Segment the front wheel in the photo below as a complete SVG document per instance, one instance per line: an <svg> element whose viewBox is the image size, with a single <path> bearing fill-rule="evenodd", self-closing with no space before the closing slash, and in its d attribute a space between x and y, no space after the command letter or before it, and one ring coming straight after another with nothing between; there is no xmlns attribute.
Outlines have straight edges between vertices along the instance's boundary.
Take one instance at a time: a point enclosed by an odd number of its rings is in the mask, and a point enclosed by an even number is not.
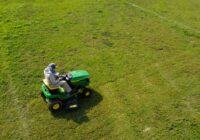
<svg viewBox="0 0 200 140"><path fill-rule="evenodd" d="M81 94L81 97L86 98L91 96L92 94L92 90L88 88L87 88L83 89L83 90Z"/></svg>

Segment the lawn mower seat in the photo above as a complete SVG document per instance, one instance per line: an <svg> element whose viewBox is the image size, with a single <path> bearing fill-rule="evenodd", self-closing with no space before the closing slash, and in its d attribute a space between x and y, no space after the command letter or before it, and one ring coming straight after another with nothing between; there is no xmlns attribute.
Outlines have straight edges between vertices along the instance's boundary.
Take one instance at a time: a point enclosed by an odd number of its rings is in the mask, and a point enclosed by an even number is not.
<svg viewBox="0 0 200 140"><path fill-rule="evenodd" d="M59 89L59 86L53 87L50 86L46 80L47 79L43 79L43 83L46 85L49 90L53 91Z"/></svg>

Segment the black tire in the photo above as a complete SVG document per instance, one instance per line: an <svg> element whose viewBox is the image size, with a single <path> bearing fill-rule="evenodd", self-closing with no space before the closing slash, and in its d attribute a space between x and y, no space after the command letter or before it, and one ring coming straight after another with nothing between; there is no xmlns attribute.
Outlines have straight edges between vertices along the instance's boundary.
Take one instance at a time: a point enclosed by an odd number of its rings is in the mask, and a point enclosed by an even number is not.
<svg viewBox="0 0 200 140"><path fill-rule="evenodd" d="M91 96L92 94L92 90L88 88L85 88L81 94L82 99L83 98L87 98Z"/></svg>
<svg viewBox="0 0 200 140"><path fill-rule="evenodd" d="M50 107L48 107L51 112L54 113L59 112L62 108L62 102L58 100L51 100L48 102L49 106Z"/></svg>

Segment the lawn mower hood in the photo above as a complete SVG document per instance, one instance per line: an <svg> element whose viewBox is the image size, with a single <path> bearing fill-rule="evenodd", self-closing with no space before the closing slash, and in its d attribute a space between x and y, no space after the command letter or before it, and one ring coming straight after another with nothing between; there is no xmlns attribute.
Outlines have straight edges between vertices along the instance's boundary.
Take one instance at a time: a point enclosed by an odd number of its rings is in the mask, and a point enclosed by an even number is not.
<svg viewBox="0 0 200 140"><path fill-rule="evenodd" d="M90 77L90 76L88 72L84 70L75 70L77 71L73 71L69 72L70 80L72 82L79 81L87 79L91 78Z"/></svg>

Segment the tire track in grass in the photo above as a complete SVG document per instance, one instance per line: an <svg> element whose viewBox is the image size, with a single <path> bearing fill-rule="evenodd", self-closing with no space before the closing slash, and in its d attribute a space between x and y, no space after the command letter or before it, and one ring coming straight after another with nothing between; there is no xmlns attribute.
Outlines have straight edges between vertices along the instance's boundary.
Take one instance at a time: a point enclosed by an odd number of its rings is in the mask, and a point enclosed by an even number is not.
<svg viewBox="0 0 200 140"><path fill-rule="evenodd" d="M179 22L175 20L170 19L166 17L155 12L143 7L131 2L127 2L125 3L139 10L154 16L160 19L161 20L165 21L174 26L178 27L183 30L187 32L192 36L199 38L200 38L200 32L199 30L192 27Z"/></svg>
<svg viewBox="0 0 200 140"><path fill-rule="evenodd" d="M141 95L142 97L137 96L138 92L137 91L139 87L132 88L132 86L126 88L132 91L135 89L135 93L131 95L129 94L133 92L127 92L126 95L117 94L119 93L126 94L118 91L116 88L117 85L120 85L120 83L126 83L127 79L130 79L127 77L135 77L135 75L138 75L137 79L144 78L144 76L145 78L141 84L145 87L149 89L150 87L154 87L155 88L151 91L153 92L157 92L161 90L159 86L152 83L151 82L148 77L147 77L145 77L144 72L146 72L143 70L135 73L129 73L128 75L121 77L114 82L109 82L101 86L102 90L106 89L107 90L103 92L108 92L108 94L106 94L107 98L108 106L107 104L108 109L112 111L110 115L116 120L114 131L119 133L118 134L124 134L125 132L129 132L127 137L131 138L130 139L139 137L143 137L148 127L148 131L155 126L152 125L143 123L137 124L137 121L141 121L141 119L137 116L141 113L138 114L134 112L139 109L136 108L132 105L142 105L137 101L141 100L142 101L144 97L144 101L148 95ZM119 128L123 128L125 130L120 130ZM111 103L109 99L113 99ZM132 97L137 97L134 99L130 97ZM120 137L124 139L123 135ZM134 85L134 79L132 82L133 82ZM130 83L127 84L130 85Z"/></svg>
<svg viewBox="0 0 200 140"><path fill-rule="evenodd" d="M27 108L20 104L19 101L18 92L17 94L18 89L15 85L13 81L15 81L14 80L10 71L10 64L11 66L10 56L8 54L9 49L5 47L3 48L4 47L0 48L1 51L0 56L1 54L1 59L3 63L3 65L2 63L4 69L3 70L3 74L4 72L7 76L7 79L9 84L8 85L8 91L5 93L10 96L12 101L12 105L15 107L17 114L16 113L17 117L15 118L18 118L21 125L21 127L19 125L19 132L21 128L22 130L20 133L21 137L20 139L30 139L29 136L29 132L26 115L27 109Z"/></svg>
<svg viewBox="0 0 200 140"><path fill-rule="evenodd" d="M106 96L107 99L103 99L107 101L107 109L111 110L110 111L110 117L112 117L115 121L113 122L114 124L113 130L115 137L118 137L118 139L124 139L128 137L130 139L134 138L134 134L130 132L132 132L132 127L131 127L129 118L126 114L126 111L130 112L130 109L124 104L123 103L119 98L120 97L116 97L113 82L109 82L105 84L101 86L100 85L100 89L109 94L106 94L107 98ZM116 81L118 81L125 78L121 78ZM125 135L127 134L132 134L130 135ZM110 99L112 100L110 103ZM129 133L127 132L130 131Z"/></svg>
<svg viewBox="0 0 200 140"><path fill-rule="evenodd" d="M176 92L181 93L181 92L180 88L176 85L175 81L170 78L172 76L170 76L165 72L159 68L159 64L157 63L156 62L155 66L157 69L159 73L164 80L169 83L169 84Z"/></svg>
<svg viewBox="0 0 200 140"><path fill-rule="evenodd" d="M176 83L175 80L173 80L171 75L167 72L162 69L161 70L158 63L156 63L155 66L161 76L168 84L172 89L180 95L183 93L189 92L188 91L189 89L183 91ZM193 108L191 104L191 99L189 98L192 98L188 95L180 100L182 100L182 104L183 102L186 106L189 112L193 114L198 114L198 115L200 114L197 109ZM191 85L193 82L193 78L190 78L190 81L189 79L186 85L187 86Z"/></svg>
<svg viewBox="0 0 200 140"><path fill-rule="evenodd" d="M158 100L156 100L152 107L155 105L155 106L160 105L163 101L167 100L166 101L170 100L171 97L164 94L166 91L162 91L163 88L174 91L175 92L180 93L181 91L180 87L177 86L176 81L175 81L169 77L172 77L166 73L168 72L163 71L163 70L162 66L161 68L158 63L154 63L148 67L154 67L158 72L157 78L154 76L156 79L158 78L164 82L160 85L157 85L157 84L151 81L152 78L145 75L145 70L141 70L141 71L135 73L129 74L123 77L121 77L114 82L109 82L101 86L101 90L108 93L107 95L106 93L107 99L107 106L109 110L111 110L110 115L116 120L114 124L114 131L116 131L118 135L119 134L123 134L125 130L127 131L132 131L132 134L127 136L130 138L140 137L147 136L145 132L146 132L146 127L153 129L147 131L156 131L151 133L153 133L153 134L157 132L162 131L153 125L159 125L159 123L157 124L148 124L147 126L144 124L140 124L137 129L132 126L137 125L132 117L127 114L135 111L133 110L132 106L131 109L129 103L133 102L133 98L121 97L126 95L121 95L123 96L116 95L119 93L115 87L116 87L117 83L122 83L131 76L131 77L135 77L134 75L139 75L136 78L143 80L141 84L145 87L143 90L148 89L156 96L163 97L162 101ZM140 131L139 136L137 133L139 132L134 132L138 135L134 135L133 131ZM117 128L121 126L124 130L121 130ZM113 99L111 103L109 99ZM154 100L153 97L149 100ZM136 118L135 119L138 120L137 116L135 116ZM128 104L124 103L128 101ZM159 74L161 77L159 78ZM163 94L159 94L162 92ZM148 112L146 113L150 113L152 112ZM158 120L154 120L155 122ZM149 96L148 94L145 95ZM150 123L149 121L146 122ZM191 81L188 82L191 83ZM171 87L171 89L168 88ZM162 116L165 117L167 116Z"/></svg>
<svg viewBox="0 0 200 140"><path fill-rule="evenodd" d="M162 91L162 89L174 90L176 92L180 92L180 88L175 84L177 83L162 73L163 68L159 69L161 68L155 64L153 64L149 67L153 67L158 68L158 75L156 74L158 76L160 75L163 82L160 86L150 80L153 78L161 78L153 76L152 78L145 75L146 70L142 70L135 73L135 74L131 74L127 75L122 78L118 79L114 82L110 82L106 84L101 88L103 89L107 89L108 94L106 95L108 99L108 103L110 98L113 101L107 106L109 110L112 110L111 114L114 118L116 120L114 124L114 131L118 133L116 134L121 134L120 138L124 138L124 134L126 134L126 132L131 132L126 136L131 139L139 137L140 138L145 138L143 137L149 138L147 131L151 133L152 136L156 135L157 132L160 132L162 135L162 129L165 129L166 125L161 126L158 124L164 121L162 120L156 120L156 117L160 115L160 114L154 114L154 110L154 108L159 106L163 104L161 102L170 100L170 96L164 94L166 91ZM132 98L129 98L128 95L116 95L119 93L115 87L119 84L122 83L128 79L130 79L127 77L135 77L135 75L139 76L135 78L142 80L141 85L145 86L144 87L141 92L146 92L146 89L151 90L152 96L150 94L146 93L145 94L144 100L140 100L138 104L138 108L139 107L143 104L141 101L146 101L148 105L151 101L155 101L150 105L150 110L144 112L147 114L153 117L150 121L148 118L143 116L140 120L139 115L140 114L127 115L139 109L134 110L131 102L138 102ZM167 112L161 108L161 109L165 114L161 114L161 116L165 118L167 118L166 114L168 114L168 112ZM157 96L161 97L161 101L159 100L154 100ZM150 97L147 101L146 97ZM130 90L131 87L126 88ZM173 89L168 89L168 87L170 87ZM123 130L118 129L121 127ZM136 87L137 90L140 87ZM155 111L160 111L159 109ZM161 91L163 94L160 94ZM156 123L152 123L152 121L154 122ZM137 123L140 122L140 124ZM127 96L125 97L122 96Z"/></svg>

